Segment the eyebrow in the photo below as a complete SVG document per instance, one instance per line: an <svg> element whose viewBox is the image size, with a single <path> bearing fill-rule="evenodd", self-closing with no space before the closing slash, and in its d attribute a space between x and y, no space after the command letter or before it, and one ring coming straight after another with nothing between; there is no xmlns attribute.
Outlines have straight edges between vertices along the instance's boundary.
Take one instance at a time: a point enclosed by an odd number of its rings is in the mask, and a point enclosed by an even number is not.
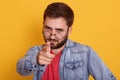
<svg viewBox="0 0 120 80"><path fill-rule="evenodd" d="M51 28L52 30L52 28L46 25L43 27Z"/></svg>
<svg viewBox="0 0 120 80"><path fill-rule="evenodd" d="M63 30L65 29L62 28L55 28L55 30L60 30L58 29ZM50 26L45 25L44 27L46 27L52 29Z"/></svg>

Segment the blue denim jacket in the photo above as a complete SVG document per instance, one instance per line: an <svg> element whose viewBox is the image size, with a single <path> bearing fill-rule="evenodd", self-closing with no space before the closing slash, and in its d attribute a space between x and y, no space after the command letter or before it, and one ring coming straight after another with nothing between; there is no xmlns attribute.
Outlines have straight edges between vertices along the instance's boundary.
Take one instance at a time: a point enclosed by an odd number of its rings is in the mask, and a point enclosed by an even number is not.
<svg viewBox="0 0 120 80"><path fill-rule="evenodd" d="M95 80L116 80L116 79L112 73L106 66L95 52L89 47L88 46L77 43L70 40L68 40L64 49L62 55L60 59L59 68L60 80L88 80L90 74L91 75L92 75ZM34 74L34 79L32 80L41 80L41 78L45 70L47 65L43 66L40 66L37 62L36 58L39 51L41 50L42 46L36 46L34 47L33 47L28 51L26 55L17 62L17 72L21 74L22 75L27 75Z"/></svg>

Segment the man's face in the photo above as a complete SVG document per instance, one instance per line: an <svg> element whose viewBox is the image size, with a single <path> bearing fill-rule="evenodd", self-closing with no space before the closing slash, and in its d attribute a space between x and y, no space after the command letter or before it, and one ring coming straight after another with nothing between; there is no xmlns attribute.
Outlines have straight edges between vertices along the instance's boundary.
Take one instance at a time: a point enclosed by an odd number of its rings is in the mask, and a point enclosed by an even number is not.
<svg viewBox="0 0 120 80"><path fill-rule="evenodd" d="M43 34L45 42L48 42L48 40L51 44L51 48L53 49L57 49L63 46L63 44L64 46L68 38L68 36L71 30L71 27L68 27L67 24L66 20L63 18L62 17L58 18L54 18L46 17L46 18L43 24Z"/></svg>

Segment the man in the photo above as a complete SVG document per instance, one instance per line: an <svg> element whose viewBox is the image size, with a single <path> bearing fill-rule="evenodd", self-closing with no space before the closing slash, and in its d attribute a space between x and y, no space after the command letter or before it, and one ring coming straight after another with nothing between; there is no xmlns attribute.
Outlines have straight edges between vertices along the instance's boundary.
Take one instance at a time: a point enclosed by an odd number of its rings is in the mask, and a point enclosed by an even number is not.
<svg viewBox="0 0 120 80"><path fill-rule="evenodd" d="M72 41L68 39L68 37L72 29L72 25L74 20L74 14L72 10L67 4L60 2L56 2L51 4L49 4L44 13L43 30L43 34L45 42L45 44L41 46L36 46L31 48L24 57L19 60L17 64L17 71L22 75L27 75L34 74L34 80L88 80L90 74L91 75L92 75L95 80L116 80L116 79L109 69L106 66L93 50L89 47L85 45L80 44Z"/></svg>

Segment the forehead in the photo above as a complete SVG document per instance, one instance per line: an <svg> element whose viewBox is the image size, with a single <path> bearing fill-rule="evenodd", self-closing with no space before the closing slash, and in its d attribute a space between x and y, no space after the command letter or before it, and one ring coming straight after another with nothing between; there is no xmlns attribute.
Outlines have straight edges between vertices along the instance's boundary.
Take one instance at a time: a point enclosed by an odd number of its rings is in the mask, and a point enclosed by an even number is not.
<svg viewBox="0 0 120 80"><path fill-rule="evenodd" d="M44 22L44 25L47 26L51 27L52 28L68 28L67 23L65 19L61 17L57 18L53 18L47 17L46 18Z"/></svg>

